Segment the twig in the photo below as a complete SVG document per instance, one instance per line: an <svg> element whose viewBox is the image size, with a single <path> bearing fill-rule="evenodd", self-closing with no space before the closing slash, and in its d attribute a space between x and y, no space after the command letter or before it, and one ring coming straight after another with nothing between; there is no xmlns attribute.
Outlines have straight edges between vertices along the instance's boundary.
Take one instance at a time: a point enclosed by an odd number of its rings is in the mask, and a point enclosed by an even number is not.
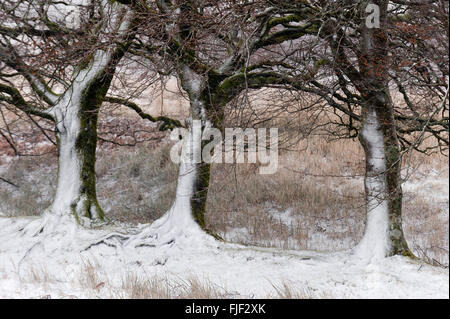
<svg viewBox="0 0 450 319"><path fill-rule="evenodd" d="M19 188L19 186L8 180L4 178L0 177L0 180L16 188Z"/></svg>

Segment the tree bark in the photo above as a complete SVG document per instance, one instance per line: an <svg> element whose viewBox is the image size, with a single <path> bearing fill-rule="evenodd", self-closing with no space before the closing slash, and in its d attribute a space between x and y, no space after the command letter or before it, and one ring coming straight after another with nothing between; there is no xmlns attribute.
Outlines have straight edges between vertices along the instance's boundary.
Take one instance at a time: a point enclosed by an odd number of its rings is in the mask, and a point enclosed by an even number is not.
<svg viewBox="0 0 450 319"><path fill-rule="evenodd" d="M366 162L365 182L366 220L366 226L363 238L358 247L361 254L371 257L380 258L396 255L413 256L408 247L402 227L402 205L401 168L401 154L395 128L390 99L388 92L380 92L368 100L363 111L363 126L359 137L365 152Z"/></svg>
<svg viewBox="0 0 450 319"><path fill-rule="evenodd" d="M72 213L79 223L82 219L103 220L105 216L98 202L96 194L96 177L95 170L96 156L98 112L110 85L113 76L114 68L123 53L118 56L112 55L106 51L99 50L91 58L87 66L81 68L75 77L71 86L62 96L54 108L59 155L58 162L58 174L56 194L50 210L54 213L61 214Z"/></svg>
<svg viewBox="0 0 450 319"><path fill-rule="evenodd" d="M203 106L205 102L197 100L191 102L191 121L199 121L201 124L201 128L194 129L191 122L188 129L188 133L185 139L192 139L191 142L187 141L183 145L182 156L179 170L179 174L175 204L185 200L185 203L181 206L188 211L184 212L190 215L194 222L204 231L217 239L221 238L212 231L207 228L205 220L206 206L210 180L210 175L211 165L202 161L202 150L207 141L201 141L203 131L209 121L207 120Z"/></svg>
<svg viewBox="0 0 450 319"><path fill-rule="evenodd" d="M165 231L170 232L174 229L179 228L185 228L187 232L190 227L197 228L191 224L194 223L202 230L219 240L221 238L206 227L205 216L208 191L209 189L211 164L202 161L202 152L203 146L209 141L202 141L202 135L205 127L216 124L215 116L212 120L209 119L208 112L209 105L208 98L207 80L204 75L197 74L186 65L181 65L178 71L183 89L188 93L190 101L190 116L188 120L188 133L183 138L182 153L177 186L176 197L170 210L159 221L155 222L155 227L168 226ZM200 127L194 127L194 122L200 123Z"/></svg>
<svg viewBox="0 0 450 319"><path fill-rule="evenodd" d="M80 222L80 218L87 218L95 220L104 220L104 213L98 202L96 194L95 156L97 139L97 125L98 109L88 113L81 105L73 105L70 107L75 109L72 116L67 116L57 122L58 129L57 131L59 155L58 162L58 175L56 193L51 209L54 212L64 213L70 211Z"/></svg>
<svg viewBox="0 0 450 319"><path fill-rule="evenodd" d="M359 89L363 97L362 120L362 127L359 137L365 152L366 159L365 190L366 211L367 215L365 232L363 238L357 248L359 253L370 258L382 258L395 255L413 256L406 242L402 227L401 155L393 112L394 107L389 92L387 71L389 63L387 51L386 16L388 1L379 0L373 2L380 7L381 28L368 28L363 22L362 29L362 50L360 60L360 67L363 80Z"/></svg>

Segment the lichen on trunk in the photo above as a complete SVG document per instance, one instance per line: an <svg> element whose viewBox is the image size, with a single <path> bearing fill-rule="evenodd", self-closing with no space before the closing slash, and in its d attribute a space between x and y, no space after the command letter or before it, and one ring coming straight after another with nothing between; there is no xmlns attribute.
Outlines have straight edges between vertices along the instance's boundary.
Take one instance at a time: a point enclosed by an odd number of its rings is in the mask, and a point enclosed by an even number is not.
<svg viewBox="0 0 450 319"><path fill-rule="evenodd" d="M52 212L58 214L73 213L79 223L84 218L96 220L103 220L104 214L98 203L96 195L96 190L95 171L94 167L95 163L95 145L92 151L92 144L96 144L96 138L89 133L92 128L80 126L81 130L77 132L58 131L58 146L59 150L57 183L56 194L51 207Z"/></svg>
<svg viewBox="0 0 450 319"><path fill-rule="evenodd" d="M196 164L194 184L193 187L193 192L192 196L190 200L192 215L195 221L204 231L218 240L223 240L220 236L212 230L207 227L205 219L206 209L210 180L211 164L202 162Z"/></svg>

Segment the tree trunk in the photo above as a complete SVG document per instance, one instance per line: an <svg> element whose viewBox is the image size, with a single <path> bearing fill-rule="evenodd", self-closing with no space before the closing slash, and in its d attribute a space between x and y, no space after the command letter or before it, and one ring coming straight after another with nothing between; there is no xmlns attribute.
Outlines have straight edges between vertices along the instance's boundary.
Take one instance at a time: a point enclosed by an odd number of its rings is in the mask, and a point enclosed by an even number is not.
<svg viewBox="0 0 450 319"><path fill-rule="evenodd" d="M182 153L175 201L170 210L159 220L153 224L158 228L164 227L163 232L171 232L175 229L183 228L183 232L189 232L199 228L217 239L221 238L213 232L207 229L205 221L205 216L207 197L209 186L211 164L202 162L202 148L208 141L202 141L202 135L204 128L212 124L208 119L207 110L208 100L204 96L206 79L203 75L199 75L192 71L187 65L180 66L179 73L183 89L188 93L190 100L190 116L188 126L188 134L183 139ZM196 126L197 122L201 125Z"/></svg>
<svg viewBox="0 0 450 319"><path fill-rule="evenodd" d="M206 206L207 201L210 182L210 178L211 164L202 162L203 163L197 163L195 169L196 174L194 179L193 192L192 196L190 200L191 203L192 215L197 224L201 227L204 231L217 239L222 239L217 234L210 229L207 228L205 220ZM202 143L202 147L203 147L205 143Z"/></svg>
<svg viewBox="0 0 450 319"><path fill-rule="evenodd" d="M188 237L203 231L218 239L220 238L206 228L205 219L205 212L210 172L210 165L206 163L199 163L195 160L201 155L202 144L198 142L201 137L201 130L194 129L190 126L187 133L183 138L182 153L177 182L176 197L173 204L168 212L162 217L152 224L152 228L157 230L157 239L164 243L171 242L181 235Z"/></svg>
<svg viewBox="0 0 450 319"><path fill-rule="evenodd" d="M210 179L210 164L206 163L197 163L195 169L195 175L193 189L193 194L191 200L190 200L193 218L199 225L202 229L208 232L206 228L205 219L206 205Z"/></svg>
<svg viewBox="0 0 450 319"><path fill-rule="evenodd" d="M195 105L191 113L191 119L199 121L202 127L193 127L192 122L189 124L188 133L184 138L181 160L179 171L177 188L175 201L169 213L173 219L174 225L183 225L188 226L191 221L195 222L202 230L218 239L220 237L206 227L205 217L207 197L210 180L210 174L211 164L202 162L202 148L208 141L201 141L203 130L207 124L203 111L197 112L198 109ZM196 105L204 105L192 100L191 104Z"/></svg>
<svg viewBox="0 0 450 319"><path fill-rule="evenodd" d="M95 171L97 136L97 123L99 110L111 82L115 65L118 60L113 59L111 55L104 51L97 51L87 66L79 71L71 86L63 95L54 109L58 142L59 155L58 164L58 176L56 194L51 207L51 212L57 214L73 213L79 223L82 219L103 220L105 216L99 205L96 194L96 176Z"/></svg>
<svg viewBox="0 0 450 319"><path fill-rule="evenodd" d="M51 207L52 212L63 214L70 211L80 222L80 218L87 218L95 220L104 220L104 212L99 206L96 194L96 176L95 172L97 133L97 126L98 110L89 105L86 100L79 103L74 101L60 119L57 115L57 130L59 157L58 160L58 172L56 194Z"/></svg>
<svg viewBox="0 0 450 319"><path fill-rule="evenodd" d="M412 256L406 242L402 228L401 156L393 112L394 107L390 96L388 84L388 72L389 64L386 29L387 25L387 10L388 0L377 0L372 2L380 7L380 28L369 28L364 21L361 28L362 31L360 65L363 80L359 87L360 92L364 99L362 113L363 124L359 138L365 152L366 160L365 189L366 211L367 215L365 232L363 238L357 248L359 254L368 258L381 258L399 254L407 256ZM368 2L362 4L362 11L367 6Z"/></svg>
<svg viewBox="0 0 450 319"><path fill-rule="evenodd" d="M77 217L84 217L92 219L104 219L104 214L98 203L96 195L95 158L96 135L93 128L88 125L81 125L82 120L78 117L76 120L80 126L80 131L73 131L69 130L58 133L59 148L58 171L58 177L56 193L54 200L51 207L53 212L63 212L70 211Z"/></svg>
<svg viewBox="0 0 450 319"><path fill-rule="evenodd" d="M369 102L363 111L363 126L360 136L360 141L364 149L366 158L365 189L366 212L367 216L364 235L357 249L360 255L370 258L383 258L388 256L399 255L412 256L405 239L402 227L402 208L401 167L401 158L389 96L388 92L382 92L373 97L378 103Z"/></svg>

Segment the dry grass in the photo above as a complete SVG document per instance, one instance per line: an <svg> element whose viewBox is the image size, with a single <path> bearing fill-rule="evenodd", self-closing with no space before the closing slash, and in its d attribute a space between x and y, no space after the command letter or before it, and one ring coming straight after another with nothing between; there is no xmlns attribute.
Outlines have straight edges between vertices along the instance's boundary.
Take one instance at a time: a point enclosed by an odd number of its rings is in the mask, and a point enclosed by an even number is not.
<svg viewBox="0 0 450 319"><path fill-rule="evenodd" d="M59 281L54 278L48 269L42 268L35 266L31 267L21 279L21 283L25 285L31 284L45 291L52 292L54 296L58 294L65 298L78 298L77 296L71 295L64 295L69 291L82 292L81 298L86 297L124 299L214 299L233 298L238 295L226 291L224 288L207 279L191 276L186 278L170 279L154 276L146 276L141 273L130 272L123 276L118 285L116 281L110 279L107 274L103 273L101 267L94 261L89 260L84 262L84 266L80 270L75 278L66 282ZM44 295L45 299L52 296ZM68 286L64 289L64 285Z"/></svg>
<svg viewBox="0 0 450 319"><path fill-rule="evenodd" d="M326 250L344 249L353 246L360 238L364 227L363 190L362 180L330 177L333 175L362 175L363 169L359 145L346 141L336 141L332 143L319 138L313 138L300 144L297 151L285 152L281 155L279 170L275 175L258 175L253 165L223 166L215 167L208 205L208 222L226 238L235 237L233 229L247 229L245 236L238 236L240 241L244 243L284 248ZM227 235L231 230L231 236Z"/></svg>
<svg viewBox="0 0 450 319"><path fill-rule="evenodd" d="M98 195L101 204L108 212L108 216L113 219L134 223L143 223L151 221L159 217L169 208L174 197L177 177L177 166L170 161L168 144L154 149L144 146L116 151L101 152L97 161Z"/></svg>
<svg viewBox="0 0 450 319"><path fill-rule="evenodd" d="M101 298L124 299L229 299L246 297L236 292L231 292L208 279L195 276L175 279L171 279L155 276L147 276L133 272L127 273L118 284L102 272L100 267L94 262L89 260L85 262L78 276L66 282L54 279L47 269L35 267L30 268L26 276L21 279L21 283L29 288L31 284L45 295L33 297L42 298ZM300 287L293 283L283 282L279 284L272 284L273 290L267 293L267 298L290 299L328 299L335 298L331 292L314 289L307 287ZM66 293L74 293L69 295Z"/></svg>
<svg viewBox="0 0 450 319"><path fill-rule="evenodd" d="M312 137L298 144L297 150L281 152L279 170L275 175L257 175L257 165L214 165L206 216L208 225L226 239L241 243L289 249L306 249L330 251L352 248L360 239L364 228L363 185L361 176L364 172L363 154L359 142L346 140L329 141L319 137ZM177 167L169 160L169 145L158 146L142 144L138 147L99 151L97 165L99 201L111 218L134 223L149 223L163 214L170 206L174 197L177 177ZM55 158L49 157L21 158L7 167L2 175L21 185L20 191L1 184L6 191L0 191L0 210L7 215L33 215L43 211L52 195L55 170ZM417 254L437 261L442 264L448 264L448 197L441 203L434 203L425 197L429 193L405 192L404 201L404 226L408 242ZM411 167L412 175L426 177L430 171L438 172L438 176L448 176L448 158L437 154L429 156L413 152L404 162Z"/></svg>
<svg viewBox="0 0 450 319"><path fill-rule="evenodd" d="M84 261L84 266L80 272L78 279L79 284L83 289L96 290L98 291L100 289L105 285L105 275L100 272L100 267L94 262L90 260L86 260L88 261Z"/></svg>
<svg viewBox="0 0 450 319"><path fill-rule="evenodd" d="M219 299L233 296L223 288L206 279L200 279L196 277L190 277L186 279L170 280L166 278L159 278L157 277L147 278L143 276L132 273L127 275L123 280L120 289L116 289L114 295L121 298L142 299Z"/></svg>
<svg viewBox="0 0 450 319"><path fill-rule="evenodd" d="M56 158L52 155L46 155L39 157L21 157L13 161L1 175L4 178L15 183L20 188L16 188L7 184L0 184L0 212L2 212L7 216L33 216L40 215L50 204L54 191L56 176L54 170Z"/></svg>
<svg viewBox="0 0 450 319"><path fill-rule="evenodd" d="M243 167L238 167L227 171L214 171L210 197L208 203L208 220L213 228L226 235L228 229L239 228L246 228L249 234L248 243L256 244L266 242L269 247L278 242L284 248L321 249L320 245L314 247L314 238L316 233L326 233L326 237L337 242L345 237L358 237L362 231L361 225L356 223L348 224L349 220L361 220L363 216L361 189L356 189L351 185L338 189L334 187L335 181L319 178L313 178L282 168L279 173L272 176L259 175L248 171ZM293 245L288 243L294 241Z"/></svg>
<svg viewBox="0 0 450 319"><path fill-rule="evenodd" d="M271 298L284 299L333 299L337 298L330 292L326 291L319 291L310 287L298 287L291 283L283 282L280 284L272 284L273 290L274 288L274 293L269 295Z"/></svg>
<svg viewBox="0 0 450 319"><path fill-rule="evenodd" d="M114 294L115 295L120 298L143 299L167 299L171 298L172 293L168 281L156 278L152 278L148 279L143 277L136 274L129 274L123 279L121 289L117 289Z"/></svg>
<svg viewBox="0 0 450 319"><path fill-rule="evenodd" d="M448 266L449 260L449 226L448 215L442 214L442 207L438 204L427 201L422 197L418 197L408 194L404 203L405 219L404 228L408 243L417 255L432 264L439 265L444 265Z"/></svg>
<svg viewBox="0 0 450 319"><path fill-rule="evenodd" d="M42 268L35 266L31 267L21 279L21 284L27 286L31 284L40 290L50 292L59 298L93 298L136 299L219 299L236 297L236 294L229 293L223 288L219 286L207 279L203 279L193 276L185 278L173 279L162 278L154 276L150 277L132 272L126 274L118 284L108 278L108 277L95 262L89 260L84 262L84 266L80 270L78 276L71 280L63 282L54 278L48 269ZM81 296L71 295L65 295L72 290L76 294L81 293ZM39 298L50 298L53 296L45 294Z"/></svg>
<svg viewBox="0 0 450 319"><path fill-rule="evenodd" d="M35 267L31 267L28 271L28 282L35 283L33 284L38 284L44 288L48 288L50 283L52 282L52 278L51 276L46 269L42 267L34 266Z"/></svg>

